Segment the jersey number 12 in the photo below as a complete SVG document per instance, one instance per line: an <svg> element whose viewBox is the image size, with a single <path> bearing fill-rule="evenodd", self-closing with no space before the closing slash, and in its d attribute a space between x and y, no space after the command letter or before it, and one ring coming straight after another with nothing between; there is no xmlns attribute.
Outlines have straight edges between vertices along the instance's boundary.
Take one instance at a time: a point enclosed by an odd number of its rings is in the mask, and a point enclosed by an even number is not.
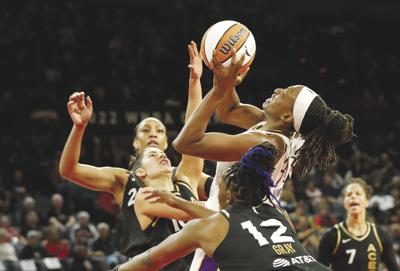
<svg viewBox="0 0 400 271"><path fill-rule="evenodd" d="M262 227L277 227L277 229L271 234L270 239L273 243L295 242L293 238L292 237L287 235L282 235L286 232L287 228L287 227L282 224L282 222L276 219L268 219L268 220L261 222L260 225ZM260 246L263 246L269 244L268 240L262 235L262 233L257 230L257 229L249 219L248 221L242 222L241 225L244 230L248 230L251 235L257 240Z"/></svg>

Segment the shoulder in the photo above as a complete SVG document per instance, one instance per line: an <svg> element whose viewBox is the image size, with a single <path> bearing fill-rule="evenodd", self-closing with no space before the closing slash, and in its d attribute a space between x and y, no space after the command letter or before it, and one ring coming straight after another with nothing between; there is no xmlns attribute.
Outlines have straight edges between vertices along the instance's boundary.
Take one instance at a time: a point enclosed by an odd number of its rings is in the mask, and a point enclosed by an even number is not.
<svg viewBox="0 0 400 271"><path fill-rule="evenodd" d="M278 157L280 157L285 150L285 143L284 139L280 136L274 133L264 130L249 130L242 133L243 134L247 135L249 137L253 137L256 142L254 143L259 144L260 144L266 141L267 141L273 145L278 152Z"/></svg>
<svg viewBox="0 0 400 271"><path fill-rule="evenodd" d="M125 185L127 181L130 174L130 172L129 170L117 167L104 167L100 168L104 171L105 171L114 176L115 180L124 185Z"/></svg>
<svg viewBox="0 0 400 271"><path fill-rule="evenodd" d="M321 242L336 242L339 237L340 239L340 233L339 224L337 224L332 227L327 229L323 234L321 240Z"/></svg>
<svg viewBox="0 0 400 271"><path fill-rule="evenodd" d="M371 225L373 229L375 228L376 230L375 235L376 233L376 237L381 244L382 244L383 248L388 245L392 245L392 238L389 232L385 229L382 226L371 223Z"/></svg>

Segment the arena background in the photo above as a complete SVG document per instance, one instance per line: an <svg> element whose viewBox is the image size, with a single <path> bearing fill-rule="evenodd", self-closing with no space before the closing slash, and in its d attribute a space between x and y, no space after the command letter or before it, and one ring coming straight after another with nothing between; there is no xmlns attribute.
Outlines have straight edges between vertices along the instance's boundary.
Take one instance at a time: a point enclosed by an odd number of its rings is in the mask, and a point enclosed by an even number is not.
<svg viewBox="0 0 400 271"><path fill-rule="evenodd" d="M81 162L101 166L127 167L131 146L133 128L142 118L152 115L158 117L167 125L170 143L181 128L187 99L188 63L187 45L191 39L199 43L207 28L218 21L230 19L243 23L253 32L257 45L257 54L247 78L238 88L241 100L259 106L276 88L296 84L304 84L317 91L333 108L354 115L357 138L345 146L338 148L339 160L337 166L324 172L314 172L306 179L289 181L283 200L306 247L315 255L319 239L324 230L343 218L340 193L342 185L349 176L361 176L375 189L369 210L369 219L384 226L391 232L398 258L400 249L400 228L399 117L400 97L398 86L400 76L399 1L353 0L268 1L248 0L244 2L234 1L89 0L75 1L5 1L0 2L0 66L1 70L0 99L0 210L2 227L15 238L6 239L8 235L1 231L2 242L9 240L20 258L28 231L35 228L42 232L41 241L48 239L50 199L54 193L60 193L64 198L65 214L74 216L81 210L89 212L91 225L106 222L112 227L108 255L118 250L120 226L117 207L109 195L80 188L62 179L58 172L59 157L72 124L66 109L66 103L70 94L77 90L83 90L92 97L94 105L94 114L85 134ZM92 245L77 247L72 231L67 229L60 236L70 247L62 257L70 266L80 257L91 258L95 270L104 270ZM236 133L239 129L221 124L214 120L208 129ZM212 73L205 68L202 79L204 94L211 87ZM179 160L179 155L170 147L167 152L175 165ZM26 213L36 213L40 221L26 222ZM205 172L214 174L214 162L206 162ZM6 227L5 214L10 220L11 228Z"/></svg>

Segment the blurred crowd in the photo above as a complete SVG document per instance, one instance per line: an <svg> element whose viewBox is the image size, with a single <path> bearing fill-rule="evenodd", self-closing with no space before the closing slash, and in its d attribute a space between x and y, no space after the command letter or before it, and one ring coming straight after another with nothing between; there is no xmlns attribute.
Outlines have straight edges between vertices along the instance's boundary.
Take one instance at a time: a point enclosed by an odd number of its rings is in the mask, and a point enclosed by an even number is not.
<svg viewBox="0 0 400 271"><path fill-rule="evenodd" d="M390 39L400 19L372 13L369 9L346 5L331 10L311 11L294 7L292 1L246 1L246 6L239 9L227 1L212 1L206 4L196 0L148 1L43 1L27 0L23 7L14 1L2 1L0 11L0 50L3 54L0 61L3 76L0 91L0 120L5 132L0 135L0 259L11 265L21 259L59 258L65 270L105 270L124 260L118 249L121 239L118 207L110 195L81 188L61 178L58 172L59 157L71 126L66 110L66 101L73 90L83 89L91 95L95 108L129 108L166 110L171 107L185 109L188 71L186 45L192 39L198 42L209 26L221 20L234 19L248 26L256 38L257 55L246 80L237 88L243 101L258 105L271 95L273 88L303 83L316 90L334 108L354 116L356 140L338 149L338 164L325 172L315 171L302 181L294 178L287 183L281 200L290 214L300 238L314 256L321 236L327 228L346 218L340 191L347 179L353 176L364 178L375 190L368 209L369 220L384 226L391 234L398 257L400 257L400 122L397 111L400 106L400 95L394 85L400 75L399 41ZM132 134L113 130L99 132L89 127L83 143L81 162L99 166L127 167L131 148ZM212 86L211 72L205 70L203 78L204 90ZM170 147L167 151L174 165L178 163L180 156ZM35 117L45 118L39 131L31 127ZM204 170L213 176L216 165L208 160ZM42 117L29 114L35 107L49 112ZM32 129L34 133L18 133L8 127ZM171 141L181 126L168 127ZM219 124L212 128L223 131L229 127ZM56 131L55 126L61 123L63 128Z"/></svg>

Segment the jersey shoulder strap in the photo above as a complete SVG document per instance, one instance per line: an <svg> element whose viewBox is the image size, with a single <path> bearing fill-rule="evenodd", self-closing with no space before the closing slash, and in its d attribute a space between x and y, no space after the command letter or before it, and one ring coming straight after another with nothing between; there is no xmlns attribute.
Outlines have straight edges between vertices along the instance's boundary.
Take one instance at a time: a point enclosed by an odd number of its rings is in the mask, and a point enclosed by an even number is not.
<svg viewBox="0 0 400 271"><path fill-rule="evenodd" d="M341 240L341 231L339 225L340 224L344 223L342 221L341 223L335 224L334 227L336 229L337 235L336 243L335 247L333 251L333 255L335 255L339 247Z"/></svg>
<svg viewBox="0 0 400 271"><path fill-rule="evenodd" d="M373 231L375 237L377 241L381 252L383 252L383 247L381 239L379 236L377 229L377 226L373 223L368 223L370 224Z"/></svg>
<svg viewBox="0 0 400 271"><path fill-rule="evenodd" d="M230 213L225 209L221 210L220 211L220 212L227 220L229 222Z"/></svg>

